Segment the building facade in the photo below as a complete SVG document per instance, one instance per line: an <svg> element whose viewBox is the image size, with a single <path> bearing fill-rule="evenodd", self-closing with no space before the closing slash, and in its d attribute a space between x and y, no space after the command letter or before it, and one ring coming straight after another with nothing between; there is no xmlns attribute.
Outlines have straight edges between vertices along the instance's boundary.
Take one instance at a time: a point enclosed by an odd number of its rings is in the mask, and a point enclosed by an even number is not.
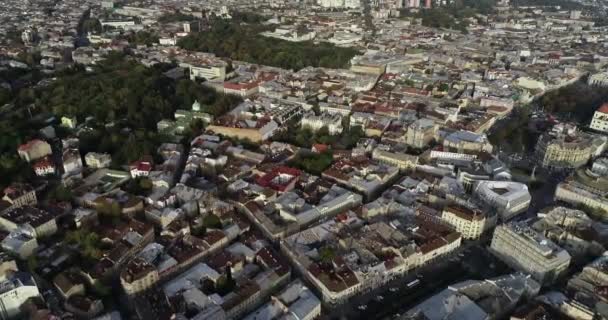
<svg viewBox="0 0 608 320"><path fill-rule="evenodd" d="M539 164L546 168L555 169L562 169L577 168L586 164L592 156L594 152L592 140L588 135L576 131L576 127L565 125L557 125L550 131L541 136L536 146L536 156Z"/></svg>
<svg viewBox="0 0 608 320"><path fill-rule="evenodd" d="M531 196L526 185L521 183L508 181L480 181L476 183L473 193L476 197L484 203L496 209L500 215L501 219L505 221L527 210L531 201Z"/></svg>
<svg viewBox="0 0 608 320"><path fill-rule="evenodd" d="M463 238L468 239L479 239L486 228L486 217L480 210L471 210L463 207L449 206L442 211L442 220L446 222L462 235Z"/></svg>
<svg viewBox="0 0 608 320"><path fill-rule="evenodd" d="M303 116L301 123L302 128L308 128L315 132L319 130L324 127L327 127L329 134L334 135L338 135L343 131L342 120L342 116L338 114L334 114L324 113L318 116L311 112Z"/></svg>
<svg viewBox="0 0 608 320"><path fill-rule="evenodd" d="M151 288L157 284L159 280L159 274L155 267L144 260L140 258L135 258L128 263L120 276L121 284L125 292L130 298Z"/></svg>
<svg viewBox="0 0 608 320"><path fill-rule="evenodd" d="M10 319L18 317L21 313L20 307L29 299L40 296L40 293L36 284L32 276L26 273L18 272L8 279L0 283L0 319Z"/></svg>
<svg viewBox="0 0 608 320"><path fill-rule="evenodd" d="M42 140L36 139L28 142L24 144L19 146L18 151L19 156L24 160L28 162L42 158L48 155L52 154L51 146L46 142Z"/></svg>
<svg viewBox="0 0 608 320"><path fill-rule="evenodd" d="M608 103L605 103L595 112L591 122L590 127L591 129L603 132L608 132Z"/></svg>
<svg viewBox="0 0 608 320"><path fill-rule="evenodd" d="M408 126L406 137L406 144L415 148L421 149L427 146L434 139L437 132L437 126L432 120L428 119L419 119L413 123Z"/></svg>
<svg viewBox="0 0 608 320"><path fill-rule="evenodd" d="M530 274L533 278L542 283L552 282L562 274L568 268L571 258L567 252L524 223L511 223L498 226L495 230L491 244L491 251L511 267Z"/></svg>

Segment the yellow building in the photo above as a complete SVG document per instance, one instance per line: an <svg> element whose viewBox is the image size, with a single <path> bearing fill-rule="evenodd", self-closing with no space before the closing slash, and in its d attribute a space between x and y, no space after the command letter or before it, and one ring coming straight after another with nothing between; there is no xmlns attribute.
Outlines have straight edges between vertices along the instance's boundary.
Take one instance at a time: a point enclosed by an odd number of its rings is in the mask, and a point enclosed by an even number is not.
<svg viewBox="0 0 608 320"><path fill-rule="evenodd" d="M539 140L536 147L536 155L539 162L543 167L550 168L577 168L586 164L594 153L593 140L588 136L582 133L576 132L576 128L569 128L561 125L559 128L543 135Z"/></svg>
<svg viewBox="0 0 608 320"><path fill-rule="evenodd" d="M395 153L378 149L375 149L372 154L372 159L390 165L395 166L403 170L410 170L415 169L418 163L418 158L419 157L403 153Z"/></svg>

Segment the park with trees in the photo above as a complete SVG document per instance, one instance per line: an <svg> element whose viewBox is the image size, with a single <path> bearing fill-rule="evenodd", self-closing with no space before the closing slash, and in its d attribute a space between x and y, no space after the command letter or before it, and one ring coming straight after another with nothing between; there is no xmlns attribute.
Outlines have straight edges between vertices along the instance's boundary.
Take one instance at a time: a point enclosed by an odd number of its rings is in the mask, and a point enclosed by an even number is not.
<svg viewBox="0 0 608 320"><path fill-rule="evenodd" d="M220 57L294 70L298 70L308 66L331 68L343 68L347 67L351 59L360 52L352 48L337 47L328 43L316 43L311 41L299 42L291 42L263 36L259 33L271 30L274 26L261 23L262 18L251 14L241 16L238 12L230 21L217 18L212 18L209 29L199 32L194 32L183 38L177 43L180 47L188 50L210 52Z"/></svg>

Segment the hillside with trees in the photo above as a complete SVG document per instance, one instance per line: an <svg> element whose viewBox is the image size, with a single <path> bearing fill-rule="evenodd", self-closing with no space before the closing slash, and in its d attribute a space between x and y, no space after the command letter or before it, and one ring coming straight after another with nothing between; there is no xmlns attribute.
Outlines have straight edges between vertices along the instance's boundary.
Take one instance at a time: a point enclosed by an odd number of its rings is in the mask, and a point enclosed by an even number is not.
<svg viewBox="0 0 608 320"><path fill-rule="evenodd" d="M242 101L239 97L220 94L214 90L186 79L175 81L162 74L174 66L162 65L147 67L128 57L115 52L93 68L91 72L86 71L81 67L76 67L59 74L55 81L46 86L24 88L14 92L7 92L3 102L12 102L16 111L8 115L4 115L0 121L0 171L1 179L0 184L30 173L31 169L17 157L16 148L35 135L36 129L42 126L31 122L28 111L30 107L34 115L55 115L58 119L63 116L76 117L79 123L84 123L87 118L91 117L86 130L79 132L82 154L92 151L110 153L115 167L135 160L146 154L153 154L159 144L170 139L156 132L156 122L166 118L171 119L177 109L184 108L189 109L196 99L201 103L202 111L218 116L227 112ZM57 130L60 137L68 133L63 130Z"/></svg>

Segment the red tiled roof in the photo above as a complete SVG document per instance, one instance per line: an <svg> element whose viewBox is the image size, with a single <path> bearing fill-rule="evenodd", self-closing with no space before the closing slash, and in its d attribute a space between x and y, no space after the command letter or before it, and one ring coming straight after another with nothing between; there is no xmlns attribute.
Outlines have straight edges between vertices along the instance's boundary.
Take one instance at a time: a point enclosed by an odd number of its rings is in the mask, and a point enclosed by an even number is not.
<svg viewBox="0 0 608 320"><path fill-rule="evenodd" d="M33 139L23 144L18 147L18 150L23 151L27 150L35 146L37 144L45 142L39 139Z"/></svg>
<svg viewBox="0 0 608 320"><path fill-rule="evenodd" d="M252 81L254 82L242 83L236 83L226 82L224 83L224 87L225 89L238 90L248 90L256 87L259 85L259 81Z"/></svg>
<svg viewBox="0 0 608 320"><path fill-rule="evenodd" d="M270 172L256 179L256 183L261 186L279 191L283 191L295 180L302 174L300 170L284 166L280 166L275 168ZM292 178L279 184L274 182L274 179L281 174L286 174L292 176Z"/></svg>

